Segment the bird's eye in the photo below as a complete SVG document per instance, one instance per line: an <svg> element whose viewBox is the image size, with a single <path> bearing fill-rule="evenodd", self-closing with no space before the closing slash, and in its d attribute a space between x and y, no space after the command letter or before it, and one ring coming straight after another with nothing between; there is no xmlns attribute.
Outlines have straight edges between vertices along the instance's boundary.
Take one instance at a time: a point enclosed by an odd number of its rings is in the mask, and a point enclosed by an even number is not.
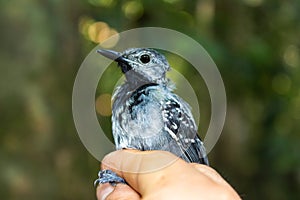
<svg viewBox="0 0 300 200"><path fill-rule="evenodd" d="M150 56L148 54L145 54L141 55L139 59L140 59L140 61L144 64L146 64L150 62Z"/></svg>

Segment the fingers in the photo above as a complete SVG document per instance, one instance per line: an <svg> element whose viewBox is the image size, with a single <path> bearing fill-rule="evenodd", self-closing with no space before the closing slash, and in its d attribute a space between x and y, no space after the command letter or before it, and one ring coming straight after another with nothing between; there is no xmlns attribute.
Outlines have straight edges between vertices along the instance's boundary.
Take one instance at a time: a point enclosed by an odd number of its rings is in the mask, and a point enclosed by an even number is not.
<svg viewBox="0 0 300 200"><path fill-rule="evenodd" d="M100 184L97 188L97 199L100 200L140 200L140 198L139 194L127 185L125 184L118 184L115 186L113 186L108 183L104 184Z"/></svg>
<svg viewBox="0 0 300 200"><path fill-rule="evenodd" d="M108 196L105 192L101 193L101 190L112 191L104 186L108 184L101 185L98 189L100 190L97 194L98 199L105 199L105 194L107 199L139 199L143 198L152 199L176 199L199 199L199 197L206 199L240 199L238 195L228 183L213 169L207 166L199 164L188 163L172 154L164 151L147 151L125 150L111 152L102 160L102 169L109 169L114 171L121 177L125 179L128 185L122 184L118 184Z"/></svg>
<svg viewBox="0 0 300 200"><path fill-rule="evenodd" d="M153 191L156 191L158 193L165 192L169 186L176 187L182 191L182 183L186 181L186 174L194 173L198 173L193 167L189 167L189 164L172 154L168 152L160 151L145 151L145 152L129 150L123 150L121 151L117 151L109 154L103 159L102 164L102 169L110 169L116 172L120 176L124 178L133 189L137 191L143 196L153 195Z"/></svg>
<svg viewBox="0 0 300 200"><path fill-rule="evenodd" d="M115 188L108 183L104 183L106 184L100 184L98 185L96 195L98 200L102 200L106 199L107 196L113 192Z"/></svg>

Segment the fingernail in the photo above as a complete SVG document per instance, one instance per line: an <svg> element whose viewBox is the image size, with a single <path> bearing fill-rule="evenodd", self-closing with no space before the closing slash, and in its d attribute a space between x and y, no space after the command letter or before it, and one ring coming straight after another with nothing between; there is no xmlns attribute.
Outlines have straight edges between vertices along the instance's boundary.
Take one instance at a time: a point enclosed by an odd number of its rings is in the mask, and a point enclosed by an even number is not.
<svg viewBox="0 0 300 200"><path fill-rule="evenodd" d="M107 196L113 192L114 188L113 186L112 186L108 183L104 184L102 184L99 186L100 188L98 192L98 196L99 196L101 200L105 200Z"/></svg>

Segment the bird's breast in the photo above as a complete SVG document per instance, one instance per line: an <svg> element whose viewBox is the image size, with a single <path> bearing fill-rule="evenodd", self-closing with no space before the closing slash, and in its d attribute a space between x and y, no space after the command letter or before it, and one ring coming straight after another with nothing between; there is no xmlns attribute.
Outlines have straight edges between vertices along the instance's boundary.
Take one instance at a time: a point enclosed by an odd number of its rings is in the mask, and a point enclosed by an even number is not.
<svg viewBox="0 0 300 200"><path fill-rule="evenodd" d="M154 135L159 134L162 130L164 124L163 123L161 108L161 105L158 97L157 96L157 90L156 85L147 85L143 86L138 89L134 92L133 92L131 96L128 100L128 108L127 112L128 118L128 122L127 126L130 127L131 134L136 135L141 135L144 137L150 137Z"/></svg>

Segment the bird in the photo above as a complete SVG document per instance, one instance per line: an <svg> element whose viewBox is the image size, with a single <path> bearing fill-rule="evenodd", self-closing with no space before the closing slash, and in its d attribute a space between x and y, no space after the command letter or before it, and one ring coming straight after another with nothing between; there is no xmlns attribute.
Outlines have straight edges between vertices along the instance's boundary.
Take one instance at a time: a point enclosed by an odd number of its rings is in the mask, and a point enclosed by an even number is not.
<svg viewBox="0 0 300 200"><path fill-rule="evenodd" d="M197 133L198 128L193 117L190 105L179 96L173 92L174 84L165 76L171 67L164 55L153 49L147 48L129 48L122 52L104 49L97 50L97 52L103 56L116 62L125 76L126 81L114 90L112 97L112 131L116 149L136 149L144 151L149 150L159 150L168 151L188 162L209 165L209 163L204 145ZM98 173L99 178L95 182L95 184L108 182L112 184L121 183L127 183L110 170L103 170Z"/></svg>

